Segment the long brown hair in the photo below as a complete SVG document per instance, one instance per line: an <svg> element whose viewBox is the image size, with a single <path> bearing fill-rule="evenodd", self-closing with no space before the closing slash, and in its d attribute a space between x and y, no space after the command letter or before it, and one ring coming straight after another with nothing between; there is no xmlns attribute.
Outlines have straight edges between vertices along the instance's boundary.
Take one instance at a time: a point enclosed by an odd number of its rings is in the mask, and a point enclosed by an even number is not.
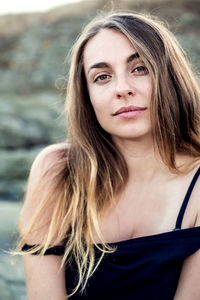
<svg viewBox="0 0 200 300"><path fill-rule="evenodd" d="M128 177L128 170L124 158L113 143L109 134L102 129L97 120L90 100L83 68L83 55L85 46L101 29L106 28L123 33L132 43L146 65L153 80L153 94L151 108L151 117L154 145L158 150L163 161L169 168L178 172L175 158L178 152L190 155L199 160L200 146L199 129L200 121L199 108L200 92L194 76L181 48L174 37L162 22L152 17L138 14L118 12L99 16L87 25L73 47L71 67L68 81L66 107L69 148L56 167L61 171L56 172L54 184L44 197L43 203L34 218L27 234L31 232L32 227L49 203L52 194L58 193L57 201L53 216L50 221L49 230L43 244L33 249L30 253L42 249L43 255L47 248L64 240L66 241L65 254L63 258L63 264L72 254L76 261L79 274L79 280L74 292L81 286L85 287L88 279L94 272L101 260L105 252L114 251L110 246L106 244L101 234L99 219L105 208L110 205L116 192L124 185ZM101 248L102 254L97 264L95 260L94 247ZM101 246L95 242L94 231L101 242ZM25 242L26 235L24 235L20 244L21 247ZM46 176L52 176L52 168Z"/></svg>

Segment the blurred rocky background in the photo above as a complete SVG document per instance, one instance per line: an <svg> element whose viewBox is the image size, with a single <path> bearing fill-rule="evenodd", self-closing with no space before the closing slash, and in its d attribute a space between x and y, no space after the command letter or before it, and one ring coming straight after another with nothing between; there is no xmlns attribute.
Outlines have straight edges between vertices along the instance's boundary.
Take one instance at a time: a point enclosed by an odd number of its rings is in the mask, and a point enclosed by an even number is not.
<svg viewBox="0 0 200 300"><path fill-rule="evenodd" d="M27 178L32 161L40 150L47 145L65 140L66 134L64 115L62 114L69 61L67 54L77 36L86 23L98 12L115 8L131 10L150 13L158 16L168 22L170 29L174 32L190 59L197 77L199 78L200 64L199 56L200 52L200 0L150 0L98 1L84 1L78 3L70 4L42 13L7 15L0 16L0 151L0 268L0 300L14 299L12 300L26 299L23 274L21 262L17 265L10 264L11 258L4 254L3 250L9 249L12 245L16 235L16 221L23 199Z"/></svg>

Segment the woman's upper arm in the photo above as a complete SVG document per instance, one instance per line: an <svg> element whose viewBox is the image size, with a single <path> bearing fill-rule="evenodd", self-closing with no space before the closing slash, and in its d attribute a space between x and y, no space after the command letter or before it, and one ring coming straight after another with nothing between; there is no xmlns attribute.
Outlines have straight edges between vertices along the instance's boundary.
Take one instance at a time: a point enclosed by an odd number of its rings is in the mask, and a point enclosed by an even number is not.
<svg viewBox="0 0 200 300"><path fill-rule="evenodd" d="M60 269L60 266L62 257L53 255L41 256L29 255L25 255L23 258L26 281L27 296L27 300L64 300L68 299L66 294L65 281L65 275L64 268Z"/></svg>
<svg viewBox="0 0 200 300"><path fill-rule="evenodd" d="M195 300L199 300L200 298L200 250L199 250L187 258L184 262L181 273L178 285L174 299L175 300L186 300L190 299ZM195 226L200 226L200 211L197 218Z"/></svg>
<svg viewBox="0 0 200 300"><path fill-rule="evenodd" d="M174 300L186 300L190 299L195 300L199 300L200 298L200 250L199 250L185 260L182 270Z"/></svg>

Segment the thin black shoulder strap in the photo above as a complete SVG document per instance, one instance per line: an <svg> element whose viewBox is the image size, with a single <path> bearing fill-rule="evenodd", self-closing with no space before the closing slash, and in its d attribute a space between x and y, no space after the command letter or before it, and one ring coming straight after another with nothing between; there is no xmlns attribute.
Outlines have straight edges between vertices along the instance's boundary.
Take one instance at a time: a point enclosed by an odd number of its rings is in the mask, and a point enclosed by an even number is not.
<svg viewBox="0 0 200 300"><path fill-rule="evenodd" d="M184 199L183 202L183 203L180 210L177 218L175 230L181 229L181 226L184 214L188 203L194 187L197 180L200 174L200 167L199 167L194 176L191 182Z"/></svg>
<svg viewBox="0 0 200 300"><path fill-rule="evenodd" d="M65 247L61 245L58 245L47 249L44 254L45 255L50 255L63 256L65 251ZM21 251L25 252L27 251L28 253L28 250L32 250L33 248L37 246L38 245L30 245L26 244L22 247ZM40 251L38 251L32 254L33 255L40 255Z"/></svg>

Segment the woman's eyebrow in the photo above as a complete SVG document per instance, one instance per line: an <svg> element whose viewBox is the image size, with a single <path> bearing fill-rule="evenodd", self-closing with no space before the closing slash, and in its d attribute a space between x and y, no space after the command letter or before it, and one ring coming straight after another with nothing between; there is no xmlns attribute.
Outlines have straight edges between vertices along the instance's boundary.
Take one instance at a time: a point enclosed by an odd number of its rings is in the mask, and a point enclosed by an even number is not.
<svg viewBox="0 0 200 300"><path fill-rule="evenodd" d="M91 70L92 69L105 68L109 68L111 67L109 63L103 62L98 62L100 63L96 63L89 67L88 72L87 72L88 74ZM139 52L135 52L135 53L129 56L126 61L128 62L126 63L129 63L136 59L140 57L138 53Z"/></svg>
<svg viewBox="0 0 200 300"><path fill-rule="evenodd" d="M137 52L133 53L135 54L130 55L127 59L127 63L129 63L136 59L140 57L139 53Z"/></svg>
<svg viewBox="0 0 200 300"><path fill-rule="evenodd" d="M88 72L89 73L91 69L98 68L110 68L111 67L110 64L109 64L105 62L98 62L100 63L96 63L89 67Z"/></svg>

